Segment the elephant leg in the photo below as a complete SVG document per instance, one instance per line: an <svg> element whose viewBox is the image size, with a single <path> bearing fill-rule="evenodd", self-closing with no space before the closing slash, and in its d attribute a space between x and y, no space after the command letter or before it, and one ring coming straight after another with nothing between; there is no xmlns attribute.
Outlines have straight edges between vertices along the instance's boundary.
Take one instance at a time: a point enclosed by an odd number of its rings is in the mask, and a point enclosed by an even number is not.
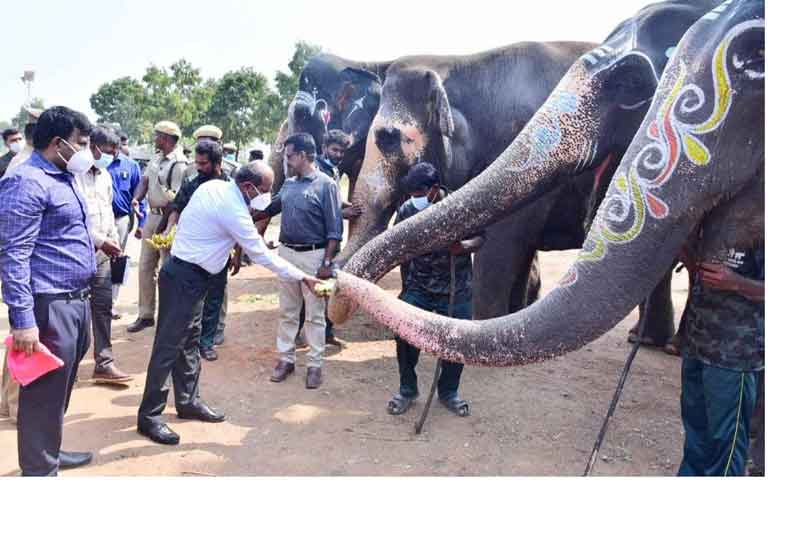
<svg viewBox="0 0 794 542"><path fill-rule="evenodd" d="M474 256L473 305L474 319L486 319L502 316L526 306L528 280L531 266L537 267L534 247L528 247L523 244L506 245L497 239L488 239ZM536 282L535 296L540 283L538 274Z"/></svg>
<svg viewBox="0 0 794 542"><path fill-rule="evenodd" d="M527 263L520 272L514 277L509 302L509 312L512 313L518 311L535 302L539 297L541 285L540 271L537 251L533 249L529 251Z"/></svg>
<svg viewBox="0 0 794 542"><path fill-rule="evenodd" d="M675 330L674 321L674 312L671 294L671 284L673 268L672 265L652 292L647 307L645 302L640 304L640 313L638 323L629 331L629 342L635 342L641 320L646 311L648 313L645 331L640 339L642 344L661 347L665 346L672 338Z"/></svg>

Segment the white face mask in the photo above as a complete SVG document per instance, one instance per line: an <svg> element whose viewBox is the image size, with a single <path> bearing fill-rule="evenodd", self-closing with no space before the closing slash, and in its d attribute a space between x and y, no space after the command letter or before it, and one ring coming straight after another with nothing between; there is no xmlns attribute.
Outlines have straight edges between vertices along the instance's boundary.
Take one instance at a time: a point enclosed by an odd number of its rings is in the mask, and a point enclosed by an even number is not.
<svg viewBox="0 0 794 542"><path fill-rule="evenodd" d="M412 204L419 210L423 210L429 206L430 202L427 195L423 196L412 196L411 199Z"/></svg>
<svg viewBox="0 0 794 542"><path fill-rule="evenodd" d="M58 152L58 156L63 160L66 161L66 167L68 171L74 174L79 175L86 173L94 163L94 159L92 154L89 149L84 149L77 152L69 142L64 139L61 140L74 151L75 151L68 161Z"/></svg>
<svg viewBox="0 0 794 542"><path fill-rule="evenodd" d="M8 145L10 151L16 153L14 154L18 154L22 152L22 151L25 147L25 143L22 139L18 141L14 141Z"/></svg>
<svg viewBox="0 0 794 542"><path fill-rule="evenodd" d="M271 202L271 197L270 193L266 193L262 194L261 193L252 199L249 205L253 209L257 211L264 211L268 207Z"/></svg>
<svg viewBox="0 0 794 542"><path fill-rule="evenodd" d="M101 169L105 169L111 164L114 159L113 155L105 153L100 150L101 155L99 159L94 160L94 164L97 168Z"/></svg>

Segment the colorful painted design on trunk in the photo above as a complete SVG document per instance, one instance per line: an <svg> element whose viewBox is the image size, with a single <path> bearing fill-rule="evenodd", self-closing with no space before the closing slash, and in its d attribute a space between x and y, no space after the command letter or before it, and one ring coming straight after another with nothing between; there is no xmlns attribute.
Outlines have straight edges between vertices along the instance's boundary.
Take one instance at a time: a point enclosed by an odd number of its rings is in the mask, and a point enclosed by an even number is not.
<svg viewBox="0 0 794 542"><path fill-rule="evenodd" d="M704 109L706 101L703 89L695 83L686 83L690 74L685 62L672 63L668 70L676 70L672 86L651 120L646 122L645 135L649 140L631 160L624 160L615 176L577 261L560 282L559 286L571 286L578 278L577 266L603 259L607 252L608 244L630 243L642 233L648 215L657 220L663 220L669 216L669 207L659 194L660 189L669 181L684 155L694 166L705 167L712 161L712 153L699 137L719 129L729 112L732 104L733 90L728 72L728 50L732 41L747 30L764 27L764 20L751 20L739 24L731 29L717 47L711 62L713 94L713 108L704 122L686 122L684 118L696 115Z"/></svg>

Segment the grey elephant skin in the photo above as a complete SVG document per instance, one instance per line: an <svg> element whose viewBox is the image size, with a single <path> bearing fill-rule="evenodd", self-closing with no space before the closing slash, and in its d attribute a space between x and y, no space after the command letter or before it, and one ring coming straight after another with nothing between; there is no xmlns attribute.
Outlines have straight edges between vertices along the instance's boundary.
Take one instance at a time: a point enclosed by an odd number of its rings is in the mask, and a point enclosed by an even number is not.
<svg viewBox="0 0 794 542"><path fill-rule="evenodd" d="M347 150L339 167L340 173L346 174L349 180L349 195L353 193L359 170L364 157L364 145L369 128L379 106L382 80L391 61L377 62L355 61L324 53L316 55L309 60L299 76L299 94L302 100L293 99L288 110L288 118L283 122L277 143L271 152L269 162L275 173L272 193L277 193L284 181L283 150L279 144L290 135L300 132L310 133L318 146L322 145L328 130L341 129L351 137L353 143Z"/></svg>
<svg viewBox="0 0 794 542"><path fill-rule="evenodd" d="M602 44L583 53L550 96L504 153L483 172L445 202L391 230L349 258L345 270L369 280L377 280L396 265L419 254L438 249L501 220L525 220L537 224L548 211L549 194L559 191L590 198L589 204L576 203L578 209L590 210L584 222L588 228L608 184L648 109L663 69L682 36L694 22L720 4L714 0L704 1L675 1L652 4L617 25ZM661 346L671 338L674 328L670 284L672 268L668 270L651 296L645 340ZM337 297L330 304L329 312L334 320L345 321L355 308L348 300ZM588 178L594 180L584 196L577 182ZM561 207L549 213L553 218L567 210ZM575 206L568 203L568 213Z"/></svg>
<svg viewBox="0 0 794 542"><path fill-rule="evenodd" d="M576 59L593 48L594 44L575 42L523 42L473 55L457 56L412 56L395 60L387 70L381 94L380 106L369 131L364 160L353 198L364 210L361 216L350 222L349 240L337 261L341 264L369 240L386 228L402 197L396 187L397 180L417 161L429 161L439 170L443 184L454 192L488 167L507 147L544 102L551 91ZM485 244L474 257L473 305L475 318L488 318L519 310L537 298L540 282L536 266L536 250L578 248L584 239L583 225L588 197L593 187L593 174L589 170L561 183L541 202L532 207L521 207L513 214L487 228Z"/></svg>
<svg viewBox="0 0 794 542"><path fill-rule="evenodd" d="M623 319L665 274L686 239L695 228L703 228L698 257L706 259L733 245L754 247L763 243L764 233L765 58L764 3L760 0L736 0L718 5L694 23L671 54L647 112L609 184L578 259L560 284L540 301L518 313L485 321L459 321L423 313L388 296L372 283L342 272L337 283L338 293L355 300L375 318L418 347L450 360L494 366L516 365L540 361L572 351L597 338ZM581 108L597 107L587 95L580 95L581 100L560 109L566 111L545 121L558 120L562 136L557 145L531 147L531 154L545 152L556 162L569 163L576 160L577 149L560 144L582 132L575 122ZM574 80L563 81L550 100L570 100L567 89L577 88ZM527 152L505 157L502 169L524 166ZM588 79L587 66L579 66L572 78ZM544 171L534 171L534 181L542 177Z"/></svg>

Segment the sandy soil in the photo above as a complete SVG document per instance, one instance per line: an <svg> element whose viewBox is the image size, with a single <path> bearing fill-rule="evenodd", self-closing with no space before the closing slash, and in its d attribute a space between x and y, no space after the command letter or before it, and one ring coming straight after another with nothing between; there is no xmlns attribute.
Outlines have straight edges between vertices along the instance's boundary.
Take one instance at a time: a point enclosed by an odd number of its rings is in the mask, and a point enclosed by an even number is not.
<svg viewBox="0 0 794 542"><path fill-rule="evenodd" d="M606 335L581 350L544 364L510 369L465 368L460 392L471 404L472 416L458 419L434 401L424 433L414 436L413 424L420 414L420 405L400 417L389 416L384 406L398 385L394 343L389 332L360 314L337 331L345 347L329 350L324 374L325 382L319 390L305 390L305 350L299 352L297 372L284 383L274 384L268 380L275 358L274 340L277 323L277 281L268 270L257 266L244 268L232 281L226 344L219 348L220 360L204 364L201 380L202 398L227 414L227 423L211 424L178 420L170 403L164 418L183 438L178 447L159 446L135 433L135 419L153 339L153 329L130 335L124 329L137 316L137 274L122 291L120 308L125 317L113 324L114 350L119 366L136 377L131 386L119 389L91 383L92 351L83 362L66 419L64 449L95 451L96 459L89 467L61 473L66 476L149 475L581 475L628 354L627 331L637 318L634 313ZM679 415L679 360L655 350L642 349L637 357L595 468L596 475L673 475L681 458L682 432ZM0 475L18 475L15 427L9 419L0 419ZM561 277L576 254L572 251L542 254L541 261L545 292ZM423 394L429 389L435 359L423 355L419 370ZM674 299L679 315L686 296L686 278L675 275ZM381 284L396 295L400 276L392 271ZM7 334L7 311L1 307L0 333ZM133 241L127 252L137 258L139 244Z"/></svg>

